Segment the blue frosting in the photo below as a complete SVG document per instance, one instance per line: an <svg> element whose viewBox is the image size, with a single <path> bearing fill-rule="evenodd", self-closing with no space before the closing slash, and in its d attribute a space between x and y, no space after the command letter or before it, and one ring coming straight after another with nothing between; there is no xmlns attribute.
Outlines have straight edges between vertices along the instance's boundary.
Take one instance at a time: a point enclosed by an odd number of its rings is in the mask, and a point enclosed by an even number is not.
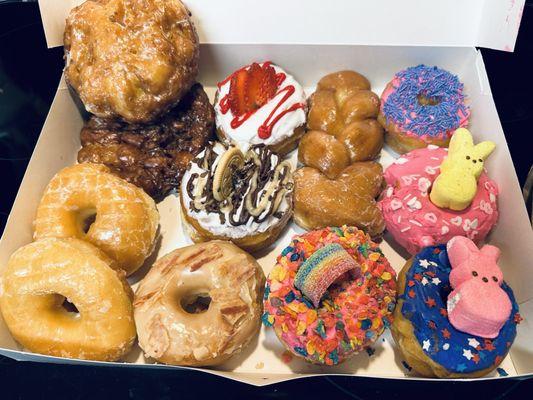
<svg viewBox="0 0 533 400"><path fill-rule="evenodd" d="M508 295L512 304L512 311L510 317L501 330L499 336L494 339L487 339L459 331L452 326L448 319L446 310L448 294L452 291L449 281L449 275L451 268L448 258L445 245L438 245L425 248L413 258L413 263L406 275L406 284L404 292L400 297L404 302L401 310L404 317L411 321L415 335L425 354L449 371L459 373L468 373L486 369L498 363L507 353L516 336L516 325L519 320L518 307L512 291L504 281L502 288Z"/></svg>
<svg viewBox="0 0 533 400"><path fill-rule="evenodd" d="M459 128L460 122L460 114L467 116L469 112L464 102L463 85L456 76L440 68L421 65L415 67L411 67L396 74L395 78L399 80L399 84L388 97L382 108L386 119L400 126L402 130L412 132L419 136L428 135L434 137ZM426 104L420 104L418 97L420 94L427 99L434 100L439 103L434 105Z"/></svg>

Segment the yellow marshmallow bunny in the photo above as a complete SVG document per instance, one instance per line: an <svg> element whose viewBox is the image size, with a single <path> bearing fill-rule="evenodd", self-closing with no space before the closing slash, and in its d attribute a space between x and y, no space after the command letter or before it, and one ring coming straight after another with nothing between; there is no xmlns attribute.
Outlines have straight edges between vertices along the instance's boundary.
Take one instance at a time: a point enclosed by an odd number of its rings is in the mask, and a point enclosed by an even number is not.
<svg viewBox="0 0 533 400"><path fill-rule="evenodd" d="M485 141L475 145L471 133L466 129L460 128L455 131L450 141L448 154L442 163L440 167L441 172L434 182L433 187L430 193L430 199L436 206L458 211L463 210L469 206L476 195L477 189L477 181L480 175L483 170L484 160L491 154L495 147L494 143L490 141Z"/></svg>

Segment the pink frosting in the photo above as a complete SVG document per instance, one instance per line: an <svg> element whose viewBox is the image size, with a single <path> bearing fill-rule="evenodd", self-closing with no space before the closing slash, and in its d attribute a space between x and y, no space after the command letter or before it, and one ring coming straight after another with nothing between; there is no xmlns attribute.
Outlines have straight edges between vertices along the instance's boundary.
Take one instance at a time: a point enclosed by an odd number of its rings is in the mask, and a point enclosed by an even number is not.
<svg viewBox="0 0 533 400"><path fill-rule="evenodd" d="M440 166L447 153L447 149L431 145L426 148L414 150L402 156L386 169L384 176L387 186L382 195L378 205L382 211L386 224L387 229L398 243L402 245L409 253L414 254L418 253L422 247L446 243L455 236L465 236L477 243L482 242L498 219L497 199L498 191L497 185L483 172L479 178L477 192L471 205L462 211L454 211L435 206L428 197L433 182L439 174Z"/></svg>
<svg viewBox="0 0 533 400"><path fill-rule="evenodd" d="M384 115L383 107L385 103L388 98L398 87L400 83L399 79L395 77L387 85L381 96L380 107L380 112ZM435 138L426 134L421 136L412 131L408 130L403 130L398 124L393 121L386 120L387 122L393 125L395 130L402 131L404 135L417 138L424 140L428 138ZM468 121L470 113L465 114L459 109L458 114L460 120L458 128L462 127L465 128L468 126ZM436 137L442 138L451 137L454 132L455 132L456 128L446 131L444 131ZM406 121L407 124L410 121Z"/></svg>

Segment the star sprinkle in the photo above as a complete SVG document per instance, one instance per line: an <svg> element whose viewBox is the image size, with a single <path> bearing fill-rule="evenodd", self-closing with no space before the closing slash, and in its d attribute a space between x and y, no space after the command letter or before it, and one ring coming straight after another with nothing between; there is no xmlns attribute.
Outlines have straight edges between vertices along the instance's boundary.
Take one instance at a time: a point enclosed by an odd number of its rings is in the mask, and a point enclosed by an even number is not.
<svg viewBox="0 0 533 400"><path fill-rule="evenodd" d="M463 356L469 360L471 360L473 356L473 355L471 351L472 350L463 349Z"/></svg>
<svg viewBox="0 0 533 400"><path fill-rule="evenodd" d="M467 367L466 368L466 364L462 363L457 366L457 371L459 372L463 372L465 371Z"/></svg>
<svg viewBox="0 0 533 400"><path fill-rule="evenodd" d="M431 344L430 340L428 339L423 341L423 347L422 345L423 351L424 349L427 353L429 351Z"/></svg>
<svg viewBox="0 0 533 400"><path fill-rule="evenodd" d="M480 359L479 355L478 354L474 354L472 358L473 361L477 364L479 363Z"/></svg>
<svg viewBox="0 0 533 400"><path fill-rule="evenodd" d="M421 281L421 282L424 286L428 284L429 282L426 277L423 277Z"/></svg>
<svg viewBox="0 0 533 400"><path fill-rule="evenodd" d="M442 334L445 339L449 339L451 337L451 333L446 328L441 331Z"/></svg>
<svg viewBox="0 0 533 400"><path fill-rule="evenodd" d="M476 348L481 344L474 338L468 338L468 342L469 346L474 347L472 348Z"/></svg>
<svg viewBox="0 0 533 400"><path fill-rule="evenodd" d="M485 341L484 349L488 351L493 351L495 350L495 346L494 346L492 341L487 339Z"/></svg>
<svg viewBox="0 0 533 400"><path fill-rule="evenodd" d="M441 281L438 277L434 278L433 277L432 282L433 284L438 285L442 282Z"/></svg>
<svg viewBox="0 0 533 400"><path fill-rule="evenodd" d="M425 301L426 305L430 308L432 308L436 306L436 303L434 299L430 297L431 298L427 298L429 299Z"/></svg>
<svg viewBox="0 0 533 400"><path fill-rule="evenodd" d="M421 259L419 262L419 265L422 267L427 269L430 264L430 262L429 261L425 259Z"/></svg>

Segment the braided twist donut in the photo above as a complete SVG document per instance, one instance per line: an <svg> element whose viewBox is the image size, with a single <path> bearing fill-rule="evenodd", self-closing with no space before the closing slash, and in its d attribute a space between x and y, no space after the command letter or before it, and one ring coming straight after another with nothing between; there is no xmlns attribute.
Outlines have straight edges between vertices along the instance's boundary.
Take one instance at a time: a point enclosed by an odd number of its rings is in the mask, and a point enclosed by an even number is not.
<svg viewBox="0 0 533 400"><path fill-rule="evenodd" d="M318 83L316 92L310 97L310 107L308 119L308 127L310 131L302 138L299 148L299 160L304 164L318 169L331 179L335 179L345 167L354 162L372 160L378 156L383 145L383 130L376 118L378 114L380 101L378 96L370 90L370 83L365 77L354 71L341 71L324 76Z"/></svg>
<svg viewBox="0 0 533 400"><path fill-rule="evenodd" d="M128 275L138 269L152 252L158 225L159 217L154 201L141 189L110 173L109 169L103 165L86 163L65 168L55 175L48 185L39 205L34 223L34 240L49 237L74 237L88 241L98 247L117 262L117 266L126 271ZM88 230L84 226L91 217L95 218Z"/></svg>
<svg viewBox="0 0 533 400"><path fill-rule="evenodd" d="M294 217L297 224L303 228L309 230L333 226L350 225L363 229L372 236L378 236L383 232L385 224L376 203L376 196L380 193L382 184L382 167L377 162L371 161L379 155L383 144L383 130L376 119L379 109L379 97L370 90L370 83L365 77L353 71L342 71L324 76L318 83L316 92L311 96L308 123L309 132L301 139L298 151L298 160L306 166L297 170L294 175Z"/></svg>
<svg viewBox="0 0 533 400"><path fill-rule="evenodd" d="M2 287L0 301L0 306L3 317L13 337L25 348L32 352L61 357L108 361L118 360L130 351L136 336L131 299L133 294L124 279L124 275L112 270L113 261L97 248L86 242L76 239L46 238L27 245L19 249L12 255L2 276ZM65 299L74 305L78 313L68 312L62 305Z"/></svg>

